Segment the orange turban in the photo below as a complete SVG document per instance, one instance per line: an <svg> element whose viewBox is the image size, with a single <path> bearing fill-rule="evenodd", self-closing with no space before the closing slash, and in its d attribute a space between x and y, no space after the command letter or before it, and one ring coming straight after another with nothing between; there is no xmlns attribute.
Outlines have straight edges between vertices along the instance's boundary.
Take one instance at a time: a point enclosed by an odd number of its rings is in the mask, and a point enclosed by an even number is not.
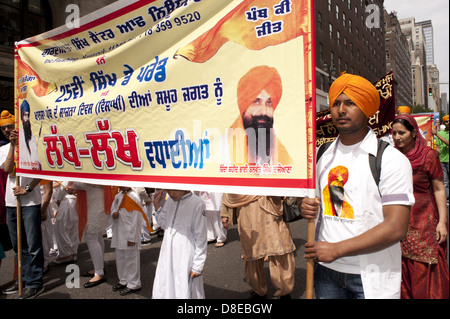
<svg viewBox="0 0 450 319"><path fill-rule="evenodd" d="M9 111L5 110L4 109L1 113L0 118L0 127L6 125L10 124L14 124L15 123L15 119L14 115L11 115Z"/></svg>
<svg viewBox="0 0 450 319"><path fill-rule="evenodd" d="M446 121L450 120L449 119L449 115L445 115L442 119L443 122Z"/></svg>
<svg viewBox="0 0 450 319"><path fill-rule="evenodd" d="M380 97L378 92L374 85L364 78L360 76L344 73L334 81L329 90L329 97L330 107L332 107L336 99L343 93L345 93L363 112L368 119L376 113L380 105Z"/></svg>
<svg viewBox="0 0 450 319"><path fill-rule="evenodd" d="M397 110L397 114L405 113L407 114L411 114L411 110L410 107L406 106L399 106Z"/></svg>
<svg viewBox="0 0 450 319"><path fill-rule="evenodd" d="M264 88L271 97L273 107L274 111L281 98L282 92L282 87L281 78L276 69L264 65L255 67L248 71L239 81L237 89L237 101L241 116L257 97Z"/></svg>

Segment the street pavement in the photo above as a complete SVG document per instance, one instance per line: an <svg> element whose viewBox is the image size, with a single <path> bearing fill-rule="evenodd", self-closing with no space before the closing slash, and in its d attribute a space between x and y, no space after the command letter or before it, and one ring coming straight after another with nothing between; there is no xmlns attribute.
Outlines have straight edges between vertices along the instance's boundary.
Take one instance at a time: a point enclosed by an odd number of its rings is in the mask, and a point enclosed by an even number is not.
<svg viewBox="0 0 450 319"><path fill-rule="evenodd" d="M118 283L115 260L115 252L110 246L110 239L105 238L105 267L107 281L95 287L87 289L82 286L90 279L76 275L92 269L92 262L85 242L80 244L76 263L67 265L51 265L49 270L43 277L45 291L35 299L80 299L84 300L103 299L151 299L153 282L162 241L163 237L153 236L151 245L143 246L141 252L141 277L142 287L140 291L124 296L112 291L112 286ZM206 299L247 299L250 295L251 289L244 279L244 261L241 257L241 246L236 226L232 226L228 232L228 237L226 245L220 248L215 248L214 243L208 244L208 252L203 275ZM290 224L293 239L297 249L295 255L296 260L295 281L295 288L291 295L293 299L305 299L306 277L306 261L303 257L303 251L307 236L307 220L301 220ZM12 284L13 270L13 251L8 251L0 267L0 288L3 290ZM272 298L274 291L269 276L268 263L265 263L266 277L268 288L267 298ZM0 298L0 305L2 299L17 299L18 294L8 295L2 294Z"/></svg>

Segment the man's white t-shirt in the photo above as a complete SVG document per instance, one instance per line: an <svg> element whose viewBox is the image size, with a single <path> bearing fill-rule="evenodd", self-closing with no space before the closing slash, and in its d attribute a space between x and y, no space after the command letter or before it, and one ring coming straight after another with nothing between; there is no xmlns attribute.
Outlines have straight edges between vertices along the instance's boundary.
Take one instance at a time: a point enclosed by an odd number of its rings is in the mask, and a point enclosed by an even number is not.
<svg viewBox="0 0 450 319"><path fill-rule="evenodd" d="M316 241L337 242L360 235L384 221L383 210L383 205L403 205L412 206L414 202L411 164L403 154L393 147L387 147L382 156L382 165L380 183L378 189L371 172L369 162L369 153L376 156L378 144L375 133L371 129L360 143L350 146L343 145L338 138L324 153L317 163L318 185L317 194L321 199L321 210L316 222ZM396 243L388 248L369 254L340 258L331 263L320 263L326 267L344 273L361 274L366 298L382 297L387 298L399 298L401 275L401 253L400 244Z"/></svg>
<svg viewBox="0 0 450 319"><path fill-rule="evenodd" d="M17 197L13 194L13 189L16 185L16 177L11 174L8 174L7 181L5 189L5 205L8 207L17 207ZM40 191L40 187L36 186L31 192L20 196L20 206L26 206L41 205L42 199ZM2 168L10 149L10 143L0 147L0 168ZM21 177L19 181L21 186L25 187L26 185L30 184L33 178Z"/></svg>

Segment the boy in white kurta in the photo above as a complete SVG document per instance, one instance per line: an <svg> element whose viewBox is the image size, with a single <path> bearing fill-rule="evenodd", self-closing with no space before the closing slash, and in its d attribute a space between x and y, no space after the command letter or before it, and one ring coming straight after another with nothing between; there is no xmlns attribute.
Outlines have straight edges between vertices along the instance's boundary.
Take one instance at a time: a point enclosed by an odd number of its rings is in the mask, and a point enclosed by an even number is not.
<svg viewBox="0 0 450 319"><path fill-rule="evenodd" d="M169 197L162 208L159 204L166 192L156 192L154 201L155 209L154 215L159 224L164 230L164 237L159 256L153 287L153 299L205 299L202 273L206 258L207 248L205 205L203 201L191 192L178 190L168 190Z"/></svg>
<svg viewBox="0 0 450 319"><path fill-rule="evenodd" d="M222 220L221 216L220 216L222 200L222 193L209 192L199 191L199 197L205 202L205 206L207 235L207 241L210 242L217 241L215 247L223 247L226 241L227 237L227 229L223 227Z"/></svg>
<svg viewBox="0 0 450 319"><path fill-rule="evenodd" d="M113 219L112 232L111 247L115 248L116 258L116 265L119 279L119 283L113 287L113 291L119 291L120 295L123 295L140 290L141 286L140 273L140 258L141 236L141 230L143 219L141 212L142 210L140 196L133 190L129 187L119 187L119 192L115 197L111 210Z"/></svg>
<svg viewBox="0 0 450 319"><path fill-rule="evenodd" d="M57 264L76 262L78 247L80 242L79 235L78 224L79 220L76 208L77 198L76 194L71 194L66 191L69 184L68 180L63 182L58 183L57 192L55 199L58 206L55 221L55 236L59 251L59 257L53 262Z"/></svg>

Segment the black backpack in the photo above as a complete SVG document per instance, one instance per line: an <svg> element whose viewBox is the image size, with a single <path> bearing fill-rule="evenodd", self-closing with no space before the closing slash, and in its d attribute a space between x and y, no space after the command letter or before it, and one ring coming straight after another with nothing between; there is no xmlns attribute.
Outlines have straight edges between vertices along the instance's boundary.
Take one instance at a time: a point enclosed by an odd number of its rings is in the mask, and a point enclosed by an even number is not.
<svg viewBox="0 0 450 319"><path fill-rule="evenodd" d="M378 140L378 145L377 154L375 157L373 154L369 154L369 164L371 169L372 175L377 186L378 187L379 185L381 173L381 165L382 155L384 151L389 145L389 143L383 140L379 139ZM320 146L316 156L316 163L318 162L320 158L327 149L328 149L332 142L329 142L325 143Z"/></svg>

